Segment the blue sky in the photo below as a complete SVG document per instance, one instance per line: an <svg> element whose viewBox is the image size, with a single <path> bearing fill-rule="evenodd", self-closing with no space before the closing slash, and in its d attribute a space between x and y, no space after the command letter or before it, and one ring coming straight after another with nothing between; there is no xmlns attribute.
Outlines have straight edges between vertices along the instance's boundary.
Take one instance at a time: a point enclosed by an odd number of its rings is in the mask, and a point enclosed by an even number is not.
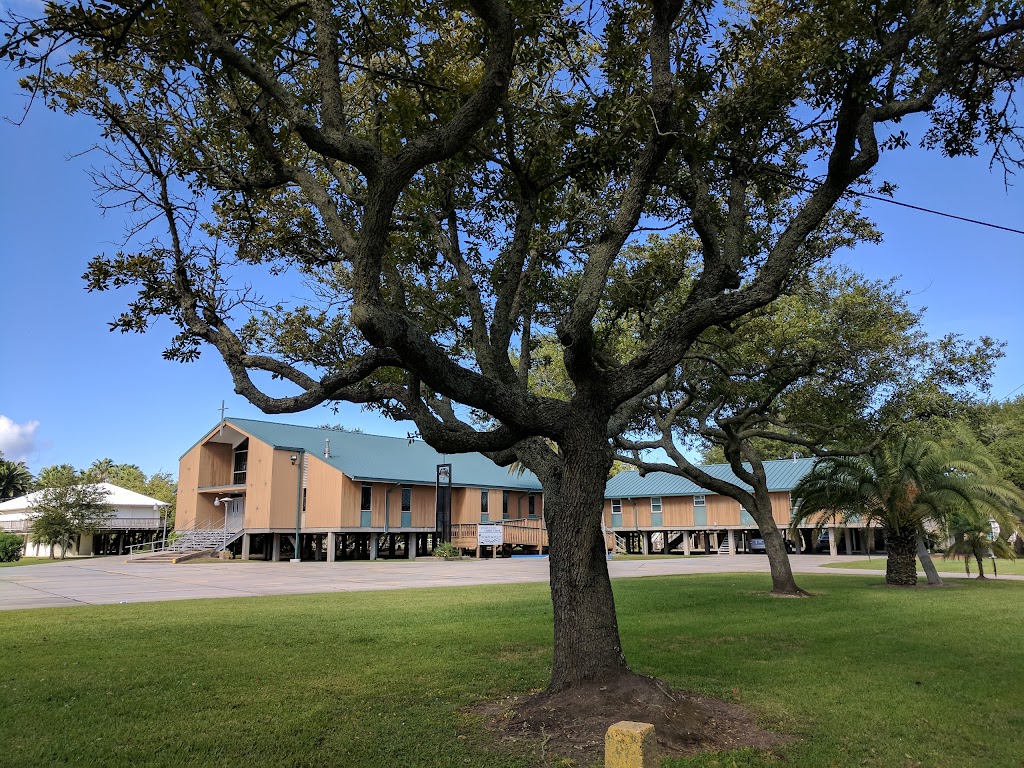
<svg viewBox="0 0 1024 768"><path fill-rule="evenodd" d="M97 134L91 123L36 108L21 127L0 121L0 302L3 372L0 376L0 447L9 458L25 458L34 472L47 465L66 462L81 467L103 457L137 464L149 473L161 470L177 474L178 457L218 420L221 401L225 399L230 417L268 418L235 394L223 365L212 351L188 366L164 361L160 354L171 331L167 325L143 336L107 332L107 323L123 309L124 295L86 293L81 276L90 257L115 251L124 227L120 212L101 215L87 173L91 158L71 156L88 149ZM1024 237L871 202L868 207L886 238L881 246L866 246L842 256L844 262L874 278L902 275L901 286L913 292L914 306L927 306L926 327L933 336L956 331L970 337L989 335L1007 341L1006 355L993 377L992 396L1001 400L1024 384L1024 325L1021 304L1024 285ZM899 200L1024 229L1024 188L1005 189L1001 172L989 170L986 158L950 160L916 151L885 155L879 175L899 181ZM280 419L299 424L339 423L381 434L405 435L411 428L344 404L337 415L324 408ZM0 117L19 119L23 102L12 72L0 69Z"/></svg>

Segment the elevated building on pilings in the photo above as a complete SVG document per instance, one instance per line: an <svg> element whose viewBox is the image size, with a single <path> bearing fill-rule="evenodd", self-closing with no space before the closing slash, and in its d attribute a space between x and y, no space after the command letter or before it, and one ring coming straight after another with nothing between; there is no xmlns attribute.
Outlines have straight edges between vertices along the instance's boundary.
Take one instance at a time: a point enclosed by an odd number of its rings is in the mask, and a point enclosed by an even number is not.
<svg viewBox="0 0 1024 768"><path fill-rule="evenodd" d="M476 526L482 523L506 524L505 547L542 550L543 502L539 481L530 473L508 472L480 454L442 455L419 440L228 417L180 458L176 530L183 535L198 531L223 531L220 543L243 558L321 560L410 558L429 553L442 539L463 547L472 533L472 548L476 547Z"/></svg>
<svg viewBox="0 0 1024 768"><path fill-rule="evenodd" d="M714 494L687 479L672 473L623 471L611 478L606 486L604 524L618 536L619 548L631 553L735 554L753 551L750 543L762 536L755 521L739 502L727 496ZM784 533L790 551L799 553L826 552L832 555L874 552L881 548L880 532L861 523L821 527L811 520L793 531L789 530L794 510L791 492L813 466L814 458L791 458L764 462L774 521ZM702 465L703 470L714 477L748 489L735 475L727 464Z"/></svg>
<svg viewBox="0 0 1024 768"><path fill-rule="evenodd" d="M223 420L180 458L176 528L180 535L211 541L245 559L332 561L350 559L411 558L430 553L442 540L476 556L546 553L547 545L542 487L535 475L499 467L480 454L442 455L420 440L234 418ZM711 493L674 474L624 471L609 480L603 517L608 551L693 554L747 552L759 534L752 518L732 499ZM831 531L824 544L814 524L807 524L792 537L793 551L872 552L878 543L875 533L857 526ZM790 491L812 466L810 458L766 462L775 521L787 529L792 511ZM480 525L501 526L501 547L479 546ZM703 469L723 479L736 480L726 465L707 465Z"/></svg>

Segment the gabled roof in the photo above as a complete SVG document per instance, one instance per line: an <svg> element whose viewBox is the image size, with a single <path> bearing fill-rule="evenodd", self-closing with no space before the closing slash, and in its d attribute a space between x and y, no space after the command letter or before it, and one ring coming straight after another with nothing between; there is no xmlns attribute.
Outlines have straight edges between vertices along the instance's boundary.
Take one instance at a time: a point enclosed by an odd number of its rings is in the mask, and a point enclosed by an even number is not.
<svg viewBox="0 0 1024 768"><path fill-rule="evenodd" d="M107 491L107 496L103 499L104 503L116 508L135 507L145 508L151 511L154 505L161 507L169 506L166 502L105 482L97 485ZM43 491L36 491L26 495L5 501L0 504L0 514L22 512L38 500ZM138 515L142 518L147 515Z"/></svg>
<svg viewBox="0 0 1024 768"><path fill-rule="evenodd" d="M452 463L452 485L540 491L541 485L533 473L525 472L521 475L498 466L481 454L441 454L422 441L399 437L392 437L239 418L227 418L226 422L259 440L276 448L287 449L298 448L338 469L354 480L396 482L434 485L437 464ZM330 457L324 458L325 442L330 439Z"/></svg>
<svg viewBox="0 0 1024 768"><path fill-rule="evenodd" d="M711 493L681 476L665 472L652 472L641 478L639 471L621 471L610 479L606 487L605 498L636 498L670 496L698 495ZM799 480L811 470L815 460L806 458L764 461L769 491L788 491L793 489ZM706 473L716 478L737 484L749 490L749 486L739 481L727 464L700 465Z"/></svg>

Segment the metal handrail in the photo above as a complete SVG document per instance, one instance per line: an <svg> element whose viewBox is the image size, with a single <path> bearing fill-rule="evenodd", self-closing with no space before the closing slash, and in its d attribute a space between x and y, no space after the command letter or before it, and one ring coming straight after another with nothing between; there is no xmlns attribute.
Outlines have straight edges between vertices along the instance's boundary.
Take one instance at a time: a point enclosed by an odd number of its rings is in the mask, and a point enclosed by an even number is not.
<svg viewBox="0 0 1024 768"><path fill-rule="evenodd" d="M172 535L161 539L129 546L129 559L134 559L135 550L140 550L146 547L152 547L152 552L155 553L167 548L168 542L181 540L185 535L192 534L193 538L197 534L209 533L212 534L221 534L223 541L227 539L227 532L223 530L223 526L217 526L210 524L204 527L188 529L181 531L172 532ZM156 547L157 543L162 545L158 550ZM222 547L227 545L222 542Z"/></svg>

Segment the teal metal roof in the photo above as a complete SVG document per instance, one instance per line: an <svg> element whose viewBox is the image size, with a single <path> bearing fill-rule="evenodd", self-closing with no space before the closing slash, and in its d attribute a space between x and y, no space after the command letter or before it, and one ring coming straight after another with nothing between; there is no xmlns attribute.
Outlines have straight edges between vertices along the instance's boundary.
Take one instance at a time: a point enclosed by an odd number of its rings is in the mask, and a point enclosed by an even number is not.
<svg viewBox="0 0 1024 768"><path fill-rule="evenodd" d="M431 485L435 484L437 464L452 463L452 482L454 486L540 490L540 481L531 473L525 472L521 475L498 466L480 453L442 455L420 440L293 425L238 418L227 418L226 422L234 425L253 437L276 448L299 448L338 469L354 480L399 482ZM324 458L325 442L330 439L330 458Z"/></svg>
<svg viewBox="0 0 1024 768"><path fill-rule="evenodd" d="M652 472L641 478L639 471L623 471L611 478L606 487L605 498L636 498L670 496L698 495L710 493L693 482L675 474L664 472ZM769 491L788 491L793 489L799 480L811 470L815 460L806 458L764 461ZM748 485L739 481L727 464L701 465L701 469L713 477L751 489Z"/></svg>

